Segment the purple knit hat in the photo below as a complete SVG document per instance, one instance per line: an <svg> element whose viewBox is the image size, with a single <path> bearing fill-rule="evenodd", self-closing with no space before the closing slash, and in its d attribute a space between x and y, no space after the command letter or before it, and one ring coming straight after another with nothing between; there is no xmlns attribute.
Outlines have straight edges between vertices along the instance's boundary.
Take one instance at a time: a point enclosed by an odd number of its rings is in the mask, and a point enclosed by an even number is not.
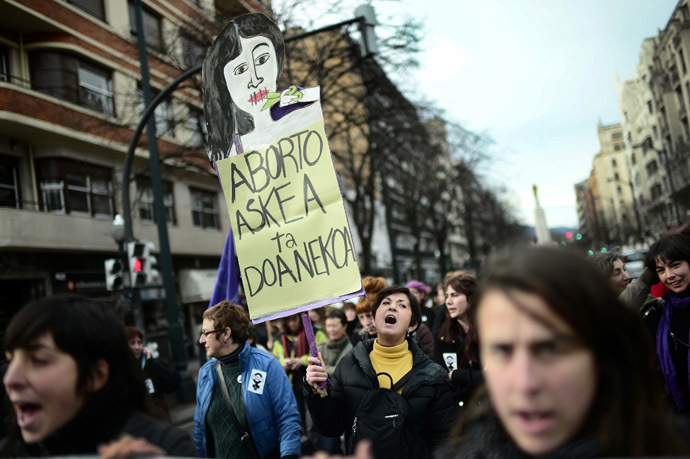
<svg viewBox="0 0 690 459"><path fill-rule="evenodd" d="M405 284L405 287L409 289L414 288L426 295L428 292L427 286L423 283L419 281L415 280L412 280Z"/></svg>

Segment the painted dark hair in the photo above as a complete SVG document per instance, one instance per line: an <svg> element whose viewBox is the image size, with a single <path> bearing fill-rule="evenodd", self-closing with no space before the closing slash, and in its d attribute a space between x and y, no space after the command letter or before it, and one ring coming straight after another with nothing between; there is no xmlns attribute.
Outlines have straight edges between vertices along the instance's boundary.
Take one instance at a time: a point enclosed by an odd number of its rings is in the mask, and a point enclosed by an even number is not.
<svg viewBox="0 0 690 459"><path fill-rule="evenodd" d="M251 131L254 127L252 116L241 110L234 104L227 88L223 71L224 66L231 60L237 57L241 51L240 37L249 38L256 36L263 36L271 41L276 52L277 64L277 78L279 78L283 68L285 48L282 34L276 25L267 17L260 13L253 13L244 15L226 24L216 38L209 50L203 63L202 76L204 111L208 134L208 143L210 159L214 161L225 158L230 150L235 136L245 134Z"/></svg>
<svg viewBox="0 0 690 459"><path fill-rule="evenodd" d="M395 293L402 293L406 295L410 303L411 310L412 314L411 318L410 325L417 327L421 322L421 310L418 302L415 296L411 293L409 289L403 286L397 285L392 285L394 286L387 287L379 291L373 304L371 312L374 317L376 316L376 312L382 301L388 296Z"/></svg>
<svg viewBox="0 0 690 459"><path fill-rule="evenodd" d="M682 235L675 234L671 235L663 236L651 245L645 259L645 266L652 271L656 271L656 263L658 259L667 263L671 261L685 261L690 263L690 238Z"/></svg>
<svg viewBox="0 0 690 459"><path fill-rule="evenodd" d="M632 456L680 451L684 447L670 423L672 417L661 386L649 340L639 316L620 304L605 278L581 254L564 249L548 247L539 247L514 253L490 263L485 270L477 302L478 314L483 305L482 298L489 291L501 291L519 308L546 327L554 327L547 319L530 311L513 297L516 291L537 295L547 304L551 311L571 328L577 340L593 353L597 372L597 391L590 411L577 438L594 441L604 456ZM472 402L468 422L487 406L477 409Z"/></svg>

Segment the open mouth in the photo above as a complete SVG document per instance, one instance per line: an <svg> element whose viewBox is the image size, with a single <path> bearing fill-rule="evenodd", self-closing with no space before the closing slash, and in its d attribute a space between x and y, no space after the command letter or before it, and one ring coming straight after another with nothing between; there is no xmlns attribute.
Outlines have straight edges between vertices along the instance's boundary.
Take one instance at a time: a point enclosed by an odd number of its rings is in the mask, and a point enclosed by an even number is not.
<svg viewBox="0 0 690 459"><path fill-rule="evenodd" d="M20 428L24 428L33 424L37 417L41 409L40 405L32 403L15 403L15 409L17 413L17 422Z"/></svg>
<svg viewBox="0 0 690 459"><path fill-rule="evenodd" d="M384 319L385 324L391 325L395 325L397 323L397 319L394 315L390 314L388 315L386 315Z"/></svg>
<svg viewBox="0 0 690 459"><path fill-rule="evenodd" d="M535 434L542 432L550 426L553 420L553 415L549 412L519 411L515 413L518 417L525 431Z"/></svg>

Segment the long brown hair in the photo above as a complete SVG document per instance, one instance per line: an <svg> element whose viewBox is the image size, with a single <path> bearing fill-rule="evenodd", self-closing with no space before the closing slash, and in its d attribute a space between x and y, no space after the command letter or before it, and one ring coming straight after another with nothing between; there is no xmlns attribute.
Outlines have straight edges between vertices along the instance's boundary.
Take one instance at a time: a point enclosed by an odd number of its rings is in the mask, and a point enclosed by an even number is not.
<svg viewBox="0 0 690 459"><path fill-rule="evenodd" d="M473 345L477 343L477 336L475 324L475 293L477 289L477 280L473 275L464 274L459 276L451 277L446 281L444 291L450 286L457 292L465 295L467 299L467 318L469 326L467 332L465 330L456 319L451 318L450 314L446 308L445 319L439 330L438 338L442 341L450 343L459 338L464 340L463 356L476 360L478 356L473 354L471 350Z"/></svg>

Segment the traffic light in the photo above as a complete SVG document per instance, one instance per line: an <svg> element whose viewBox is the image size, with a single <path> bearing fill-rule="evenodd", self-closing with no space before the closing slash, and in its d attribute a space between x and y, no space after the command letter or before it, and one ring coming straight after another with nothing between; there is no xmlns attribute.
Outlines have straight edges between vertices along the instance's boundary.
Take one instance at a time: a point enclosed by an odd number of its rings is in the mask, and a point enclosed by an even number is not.
<svg viewBox="0 0 690 459"><path fill-rule="evenodd" d="M572 238L572 232L569 231L565 233L565 237L568 239Z"/></svg>
<svg viewBox="0 0 690 459"><path fill-rule="evenodd" d="M135 288L144 286L146 283L146 274L145 267L147 263L147 248L146 243L137 241L128 242L127 246L129 265L131 287Z"/></svg>
<svg viewBox="0 0 690 459"><path fill-rule="evenodd" d="M120 289L123 284L124 269L123 271L122 261L119 259L106 259L105 262L106 286L107 290L111 291Z"/></svg>
<svg viewBox="0 0 690 459"><path fill-rule="evenodd" d="M129 272L130 272L131 286L136 288L148 285L161 283L161 277L158 268L157 258L150 253L156 248L153 242L145 241L128 242Z"/></svg>
<svg viewBox="0 0 690 459"><path fill-rule="evenodd" d="M577 233L576 236L576 238L578 241L582 239L583 237L581 233Z"/></svg>

